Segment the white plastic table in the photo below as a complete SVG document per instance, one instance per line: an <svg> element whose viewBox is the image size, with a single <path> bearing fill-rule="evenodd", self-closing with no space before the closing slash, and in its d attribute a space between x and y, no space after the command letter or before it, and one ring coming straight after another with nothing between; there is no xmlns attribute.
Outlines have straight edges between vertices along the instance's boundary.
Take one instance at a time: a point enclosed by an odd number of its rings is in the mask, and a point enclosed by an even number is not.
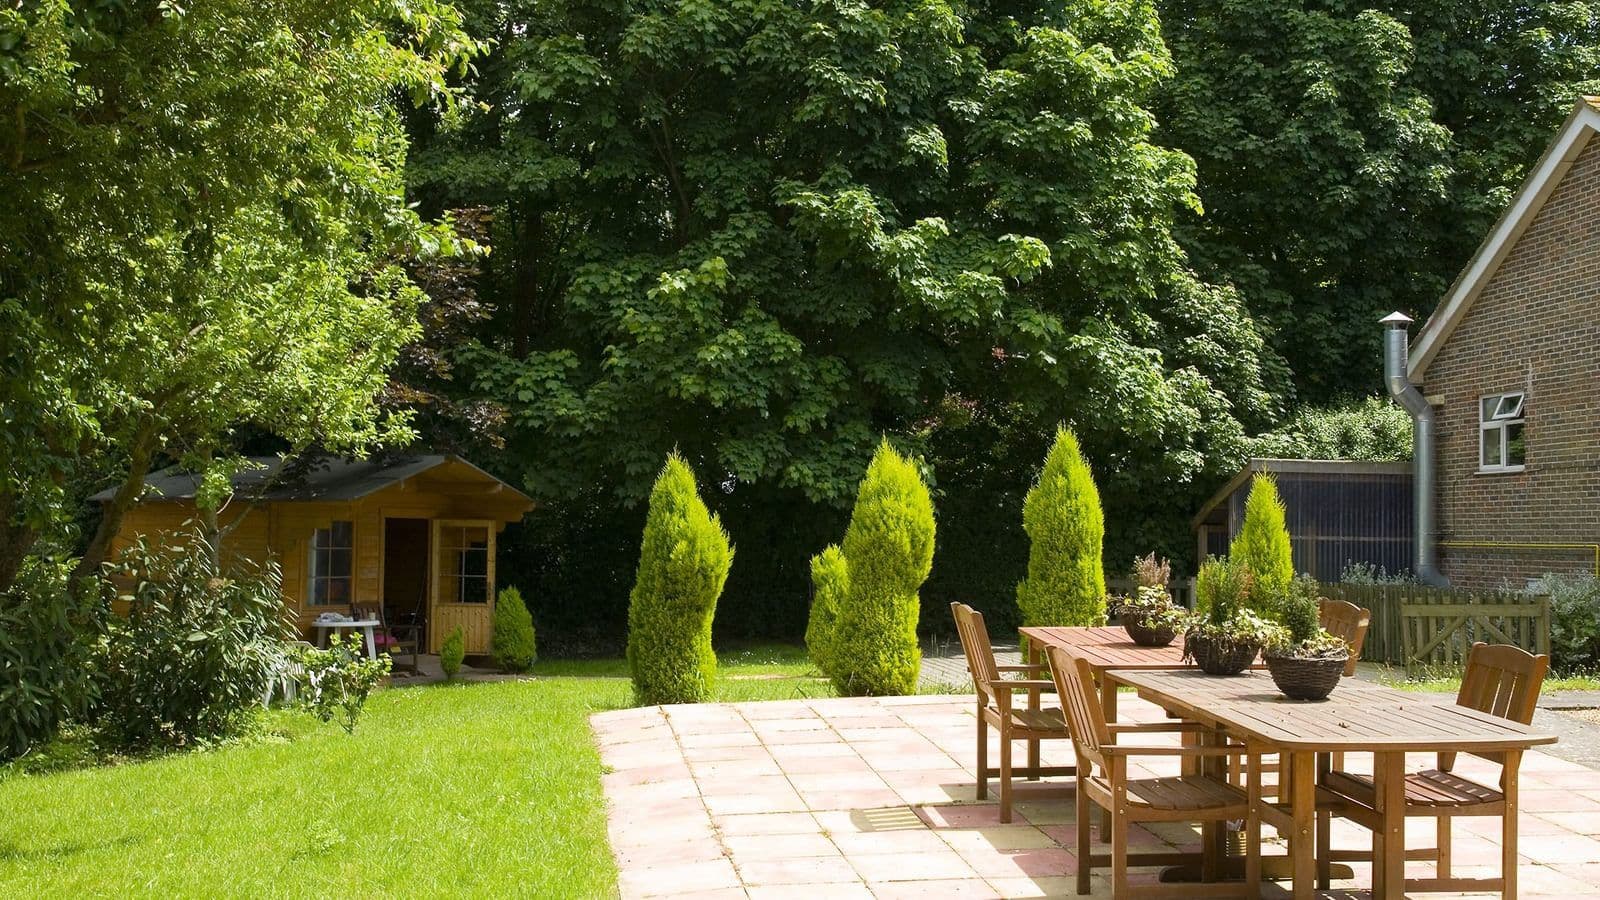
<svg viewBox="0 0 1600 900"><path fill-rule="evenodd" d="M370 659L376 659L375 628L381 624L377 619L354 619L333 621L323 620L313 620L312 625L320 631L318 645L322 647L327 647L330 632L348 629L361 629L364 635L366 649Z"/></svg>

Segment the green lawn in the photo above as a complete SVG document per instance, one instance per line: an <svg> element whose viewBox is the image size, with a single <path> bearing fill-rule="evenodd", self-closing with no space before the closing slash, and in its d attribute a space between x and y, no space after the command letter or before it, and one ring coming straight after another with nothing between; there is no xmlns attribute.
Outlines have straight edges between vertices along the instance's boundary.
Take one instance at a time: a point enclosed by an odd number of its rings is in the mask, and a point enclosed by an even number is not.
<svg viewBox="0 0 1600 900"><path fill-rule="evenodd" d="M1404 668L1384 666L1380 669L1378 678L1384 684L1401 690L1430 693L1454 693L1459 690L1461 682L1460 675L1451 673L1423 673L1417 678L1408 678ZM1589 691L1600 690L1600 678L1592 674L1558 675L1553 674L1546 677L1541 686L1541 694L1569 691Z"/></svg>
<svg viewBox="0 0 1600 900"><path fill-rule="evenodd" d="M589 713L630 704L625 663L609 661L541 663L535 680L395 689L377 693L353 736L297 713L275 712L268 719L272 736L218 749L117 765L35 774L16 764L0 770L0 896L389 896L602 896L614 894L615 872L605 838L599 760L586 727ZM723 652L722 699L773 699L832 694L796 649L767 647Z"/></svg>

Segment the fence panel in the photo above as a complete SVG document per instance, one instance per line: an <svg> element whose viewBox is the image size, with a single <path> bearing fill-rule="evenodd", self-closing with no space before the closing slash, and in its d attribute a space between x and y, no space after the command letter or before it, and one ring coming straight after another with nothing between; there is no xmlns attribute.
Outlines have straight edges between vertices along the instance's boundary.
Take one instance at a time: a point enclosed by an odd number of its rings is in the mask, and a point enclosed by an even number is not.
<svg viewBox="0 0 1600 900"><path fill-rule="evenodd" d="M1510 643L1536 653L1549 653L1550 619L1548 598L1518 592L1453 590L1420 585L1355 585L1323 584L1324 596L1345 600L1372 611L1372 621L1362 655L1362 660L1407 666L1408 672L1429 666L1453 668L1464 664L1466 653L1473 642Z"/></svg>

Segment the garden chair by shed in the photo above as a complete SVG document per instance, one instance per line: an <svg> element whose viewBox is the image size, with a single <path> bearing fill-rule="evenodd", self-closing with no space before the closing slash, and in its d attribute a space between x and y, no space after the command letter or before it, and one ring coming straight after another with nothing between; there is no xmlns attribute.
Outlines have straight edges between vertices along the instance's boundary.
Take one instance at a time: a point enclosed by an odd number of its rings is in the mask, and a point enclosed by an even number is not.
<svg viewBox="0 0 1600 900"><path fill-rule="evenodd" d="M389 653L393 659L403 653L409 653L409 662L406 667L412 671L417 671L419 650L422 636L422 625L415 621L402 624L390 624L382 604L371 606L358 606L354 608L355 618L377 620L380 624L374 631L374 642L380 653Z"/></svg>
<svg viewBox="0 0 1600 900"><path fill-rule="evenodd" d="M1077 893L1089 894L1091 867L1111 865L1113 899L1130 897L1128 865L1159 865L1183 861L1182 853L1129 853L1129 826L1141 822L1202 822L1205 826L1203 873L1214 875L1222 869L1212 834L1228 820L1244 819L1246 832L1244 883L1211 883L1140 884L1139 897L1260 897L1260 779L1251 778L1248 791L1228 782L1224 766L1185 766L1198 772L1170 777L1129 779L1129 757L1179 757L1186 763L1216 762L1248 753L1245 747L1234 745L1139 746L1120 743L1122 734L1160 732L1203 732L1202 726L1194 722L1106 723L1089 663L1054 645L1048 650L1050 665L1074 739L1078 762L1076 809ZM1090 853L1090 803L1110 813L1111 856Z"/></svg>
<svg viewBox="0 0 1600 900"><path fill-rule="evenodd" d="M1406 859L1433 859L1437 868L1434 879L1406 879L1407 891L1500 891L1505 898L1517 897L1517 792L1521 750L1475 753L1502 767L1498 786L1484 785L1453 773L1457 753L1439 752L1436 769L1404 774L1402 787L1395 789L1408 817L1435 817L1438 838L1434 849L1406 853ZM1456 704L1528 725L1531 721L1550 657L1535 655L1512 645L1490 645L1480 642L1472 645ZM1333 770L1326 774L1318 791L1318 849L1319 881L1330 859L1367 859L1367 851L1330 851L1327 828L1333 814L1347 818L1373 831L1373 855L1383 840L1386 853L1404 853L1404 833L1381 834L1375 780L1368 776ZM1465 816L1502 818L1502 869L1500 878L1452 878L1451 841L1452 818Z"/></svg>
<svg viewBox="0 0 1600 900"><path fill-rule="evenodd" d="M1037 699L1042 692L1055 690L1054 682L1042 677L1045 668L1040 665L997 665L982 614L965 604L957 602L951 604L960 640L977 693L977 770L976 797L980 800L987 798L988 778L997 776L999 780L1000 821L1008 824L1012 819L1012 778L1018 776L1034 779L1046 776L1077 774L1075 766L1041 766L1037 757L1036 741L1071 739L1061 709L1040 708ZM1020 739L1031 742L1028 766L1017 768L1012 766L1012 744ZM991 725L999 734L1000 765L995 769L988 765L988 729ZM1024 690L1031 701L1018 708L1014 693ZM1026 679L1004 679L1003 672L1034 676Z"/></svg>
<svg viewBox="0 0 1600 900"><path fill-rule="evenodd" d="M305 641L285 641L283 647L283 654L277 661L267 683L262 700L262 708L269 708L274 696L281 696L285 703L292 704L297 700L299 683L306 677L305 668L293 657L298 648L312 649L313 645Z"/></svg>

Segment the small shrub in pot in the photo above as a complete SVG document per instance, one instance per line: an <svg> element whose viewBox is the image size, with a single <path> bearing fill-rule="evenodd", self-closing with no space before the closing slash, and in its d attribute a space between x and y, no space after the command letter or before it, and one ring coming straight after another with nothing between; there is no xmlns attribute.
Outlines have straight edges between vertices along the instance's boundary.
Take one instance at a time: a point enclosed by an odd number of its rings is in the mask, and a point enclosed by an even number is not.
<svg viewBox="0 0 1600 900"><path fill-rule="evenodd" d="M1184 660L1192 660L1206 673L1216 675L1236 675L1252 664L1271 632L1272 624L1249 609L1253 579L1249 569L1224 559L1212 558L1203 563L1196 579L1196 612L1190 619L1185 634Z"/></svg>
<svg viewBox="0 0 1600 900"><path fill-rule="evenodd" d="M1119 620L1133 641L1140 646L1161 647L1169 645L1186 626L1188 618L1186 611L1176 606L1164 588L1141 584L1134 596L1121 598L1116 603Z"/></svg>
<svg viewBox="0 0 1600 900"><path fill-rule="evenodd" d="M1327 632L1320 624L1317 583L1307 575L1293 580L1278 602L1282 623L1271 630L1263 656L1276 685L1289 698L1299 700L1322 700L1337 686L1349 657L1349 648L1343 640Z"/></svg>

